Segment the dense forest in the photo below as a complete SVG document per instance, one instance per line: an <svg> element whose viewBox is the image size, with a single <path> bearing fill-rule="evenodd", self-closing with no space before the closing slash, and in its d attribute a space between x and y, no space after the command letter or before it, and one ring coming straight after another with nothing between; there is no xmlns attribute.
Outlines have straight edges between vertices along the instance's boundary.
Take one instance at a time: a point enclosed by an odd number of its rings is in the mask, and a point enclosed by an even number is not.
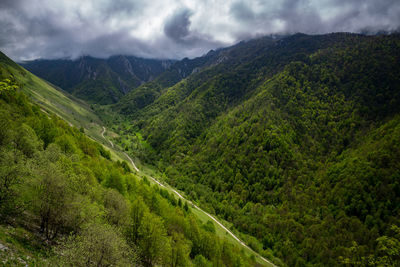
<svg viewBox="0 0 400 267"><path fill-rule="evenodd" d="M255 251L282 266L400 266L400 38L398 34L369 36L359 34L336 33L323 35L266 36L207 53L201 57L177 61L144 84L139 83L110 102L101 87L105 84L117 84L114 76L101 75L95 79L99 86L87 85L83 99L92 98L91 107L114 134L112 141L137 161L141 167L157 169L165 182L185 193L186 197L222 221ZM19 90L22 85L17 76L3 68L1 73L0 94L0 179L0 241L7 235L8 245L16 251L30 251L30 258L9 258L7 265L19 264L89 266L93 265L196 266L253 266L259 263L219 235L211 222L201 223L188 204L160 187L152 186L145 176L132 173L126 162L111 160L110 152L86 136L88 129L71 127L57 116L44 113ZM40 69L63 80L64 66L48 60ZM113 73L123 76L123 70L115 66ZM14 62L5 61L9 65L19 68ZM119 100L115 105L101 105Z"/></svg>
<svg viewBox="0 0 400 267"><path fill-rule="evenodd" d="M399 184L400 172L400 117L400 35L369 36L343 33L314 36L300 34L275 39L267 37L243 43L216 53L216 58L186 78L163 86L167 74L138 89L150 88L154 95L143 102L135 91L125 97L113 109L130 117L125 123L110 119L109 124L121 135L114 139L128 151L162 170L166 181L184 192L208 211L232 223L235 228L247 235L242 236L253 249L261 253L272 253L290 266L319 265L332 266L345 264L350 265L395 266L400 264L400 188Z"/></svg>
<svg viewBox="0 0 400 267"><path fill-rule="evenodd" d="M187 202L175 198L170 192L151 185L147 179L133 174L126 162L112 161L108 150L85 135L85 129L72 127L55 115L50 115L42 111L39 106L30 102L25 94L20 91L20 83L16 76L2 77L0 84L0 233L1 246L0 255L5 266L195 266L252 266L257 265L254 258L247 257L243 251L224 240L218 238L212 223L202 224L191 212ZM2 75L9 74L2 68Z"/></svg>

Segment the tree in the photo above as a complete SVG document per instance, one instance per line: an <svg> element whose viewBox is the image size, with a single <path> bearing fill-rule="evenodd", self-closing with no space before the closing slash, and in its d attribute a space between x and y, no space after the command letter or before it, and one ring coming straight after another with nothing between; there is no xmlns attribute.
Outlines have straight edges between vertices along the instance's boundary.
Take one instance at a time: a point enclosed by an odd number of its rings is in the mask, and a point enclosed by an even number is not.
<svg viewBox="0 0 400 267"><path fill-rule="evenodd" d="M74 144L72 136L65 134L60 136L55 139L55 142L61 149L65 154L74 154L78 152L76 145Z"/></svg>
<svg viewBox="0 0 400 267"><path fill-rule="evenodd" d="M131 206L131 213L130 211L131 223L128 232L129 239L135 244L137 244L139 236L139 229L142 224L143 219L144 215L145 214L149 212L148 208L141 197L137 197L133 202Z"/></svg>
<svg viewBox="0 0 400 267"><path fill-rule="evenodd" d="M143 217L142 223L139 229L139 240L138 244L141 249L141 257L142 261L145 266L152 266L156 264L168 263L168 257L170 254L170 240L169 240L161 218L151 213L145 213Z"/></svg>
<svg viewBox="0 0 400 267"><path fill-rule="evenodd" d="M59 233L64 231L68 226L71 205L73 198L73 193L68 186L68 178L62 171L56 160L59 156L59 148L53 150L53 145L50 145L45 152L45 156L41 155L33 170L34 176L32 180L32 207L34 211L40 218L40 230L48 240L55 238ZM52 158L55 162L50 161L49 158Z"/></svg>
<svg viewBox="0 0 400 267"><path fill-rule="evenodd" d="M213 266L211 262L208 261L205 257L200 254L198 254L194 259L194 265L197 267L209 267Z"/></svg>
<svg viewBox="0 0 400 267"><path fill-rule="evenodd" d="M9 112L6 110L0 110L0 145L4 145L8 143L10 138L12 135L11 131L10 130L12 123L9 118Z"/></svg>
<svg viewBox="0 0 400 267"><path fill-rule="evenodd" d="M187 201L185 201L184 207L183 207L186 212L189 212L189 207L187 203Z"/></svg>
<svg viewBox="0 0 400 267"><path fill-rule="evenodd" d="M173 232L172 234L171 255L171 262L170 266L175 267L181 266L184 267L189 265L190 261L189 257L190 249L191 248L190 243L186 240L185 239L183 235L179 233Z"/></svg>
<svg viewBox="0 0 400 267"><path fill-rule="evenodd" d="M395 235L391 237L385 236L380 237L376 240L377 242L377 256L375 262L378 266L400 266L400 228L395 225L392 225L391 230Z"/></svg>
<svg viewBox="0 0 400 267"><path fill-rule="evenodd" d="M42 142L38 139L36 134L34 130L26 124L23 124L18 127L16 131L16 135L15 139L16 147L21 151L28 157L32 157L36 151L40 150L42 147Z"/></svg>
<svg viewBox="0 0 400 267"><path fill-rule="evenodd" d="M22 203L18 199L20 194L22 193L19 187L23 181L22 177L28 173L25 166L25 162L21 153L10 151L4 150L0 150L0 214L1 219L5 219L6 216L15 215L16 212L21 211Z"/></svg>
<svg viewBox="0 0 400 267"><path fill-rule="evenodd" d="M71 236L58 248L57 255L57 259L54 259L54 264L60 266L98 266L136 266L137 262L137 256L134 250L128 246L123 238L116 228L109 225L97 224L91 224L86 227L78 236Z"/></svg>
<svg viewBox="0 0 400 267"><path fill-rule="evenodd" d="M129 212L129 208L126 201L122 195L117 191L114 189L108 189L105 191L104 198L104 206L106 209L106 216L109 223L114 225L123 226L127 225L128 221Z"/></svg>
<svg viewBox="0 0 400 267"><path fill-rule="evenodd" d="M105 181L103 181L104 186L115 189L122 194L125 194L126 192L126 188L125 177L115 168L114 168L109 171Z"/></svg>

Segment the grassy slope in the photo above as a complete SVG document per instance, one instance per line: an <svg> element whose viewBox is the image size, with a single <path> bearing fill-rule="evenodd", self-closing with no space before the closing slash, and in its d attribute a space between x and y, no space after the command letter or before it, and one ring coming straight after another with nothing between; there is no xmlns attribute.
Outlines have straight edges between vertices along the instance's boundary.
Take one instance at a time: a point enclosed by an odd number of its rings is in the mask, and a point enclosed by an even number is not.
<svg viewBox="0 0 400 267"><path fill-rule="evenodd" d="M108 142L102 138L101 134L103 124L99 117L91 110L89 105L83 101L52 85L46 81L34 75L9 59L5 55L0 52L0 69L1 67L0 79L12 77L16 80L23 91L34 101L41 106L44 111L50 114L55 114L68 122L69 124L78 128L83 127L85 130L87 135L93 139L109 148L114 160L121 160L126 158L122 154L108 147Z"/></svg>

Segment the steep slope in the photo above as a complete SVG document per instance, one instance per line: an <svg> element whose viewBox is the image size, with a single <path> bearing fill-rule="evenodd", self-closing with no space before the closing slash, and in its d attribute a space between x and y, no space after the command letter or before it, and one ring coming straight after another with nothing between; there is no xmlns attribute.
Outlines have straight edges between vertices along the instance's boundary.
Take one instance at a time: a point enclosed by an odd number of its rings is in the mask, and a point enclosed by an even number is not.
<svg viewBox="0 0 400 267"><path fill-rule="evenodd" d="M123 97L120 102L116 105L114 109L119 112L126 115L131 115L135 117L137 112L153 103L159 97L165 92L166 88L173 86L182 80L188 77L189 81L194 81L188 84L185 96L197 87L208 80L219 74L223 75L236 67L242 63L248 61L248 58L258 54L267 49L274 43L273 37L265 37L248 42L242 42L231 47L214 50L209 51L206 55L192 59L185 59L178 61L172 65L162 73L153 81L145 84ZM197 78L192 78L193 75Z"/></svg>
<svg viewBox="0 0 400 267"><path fill-rule="evenodd" d="M117 102L122 96L143 83L152 80L161 73L174 62L170 60L166 60L144 59L131 56L120 56L111 57L107 59L99 59L88 56L84 56L76 60L39 60L23 62L21 65L33 73L60 87L70 93L80 98L93 103L107 104Z"/></svg>
<svg viewBox="0 0 400 267"><path fill-rule="evenodd" d="M0 61L0 217L0 260L7 266L43 265L56 266L101 266L105 265L122 266L208 266L212 265L225 266L259 266L254 258L250 258L244 251L224 239L219 238L211 221L204 224L192 213L186 201L178 200L168 191L157 186L151 186L147 179L133 174L125 162L111 160L111 155L103 146L89 138L75 127L71 127L60 118L42 111L38 105L30 103L28 98L18 87L24 87L24 91L34 93L51 92L53 88L23 69L1 54ZM50 87L40 89L41 84Z"/></svg>
<svg viewBox="0 0 400 267"><path fill-rule="evenodd" d="M0 52L0 69L1 67L0 79L11 79L34 101L40 105L42 109L50 113L53 113L66 120L69 124L78 128L82 127L86 129L93 138L98 141L102 141L101 134L100 136L102 121L94 114L89 105L84 102L57 88L27 71Z"/></svg>
<svg viewBox="0 0 400 267"><path fill-rule="evenodd" d="M317 265L364 264L388 260L398 265L398 254L390 255L399 237L396 228L400 223L399 210L400 193L397 180L399 173L397 142L400 101L400 39L398 35L382 36L367 36L351 34L337 34L310 36L300 34L275 40L240 62L233 61L227 67L223 63L208 67L168 88L159 88L160 96L143 108L132 107L133 123L153 149L154 164L164 169L167 181L187 193L209 211L231 222L240 230L258 238L246 240L257 251L271 250L289 265ZM394 240L391 246L384 244L385 240Z"/></svg>
<svg viewBox="0 0 400 267"><path fill-rule="evenodd" d="M161 95L151 104L143 107L139 104L126 102L128 95L117 105L117 109L123 109L127 105L128 114L132 114L132 117L142 129L151 145L159 152L163 150L170 154L176 154L170 150L177 149L176 143L172 147L167 143L177 137L182 142L190 141L203 133L217 116L238 105L254 95L258 86L275 74L283 70L284 66L293 61L308 61L307 56L325 47L356 45L366 37L348 34L337 34L317 36L308 36L299 34L287 38L274 40L269 38L242 43L227 50L220 62L194 74L172 87L161 90ZM182 150L187 147L187 143L181 143ZM148 83L142 86L147 90Z"/></svg>

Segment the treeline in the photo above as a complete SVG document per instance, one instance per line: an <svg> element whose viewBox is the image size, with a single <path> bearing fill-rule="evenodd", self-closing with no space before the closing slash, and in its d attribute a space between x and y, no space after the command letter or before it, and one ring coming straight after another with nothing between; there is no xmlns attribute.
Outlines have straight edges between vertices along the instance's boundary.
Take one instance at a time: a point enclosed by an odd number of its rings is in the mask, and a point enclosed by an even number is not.
<svg viewBox="0 0 400 267"><path fill-rule="evenodd" d="M21 240L8 236L11 249L13 243L22 242L31 249L35 256L26 260L26 264L58 266L250 266L257 265L254 258L249 258L243 251L217 236L211 223L203 224L190 212L188 204L176 199L172 193L151 185L147 179L134 176L125 162L114 161L110 160L110 153L99 144L87 138L81 130L71 127L58 117L42 112L39 107L30 103L25 95L17 90L15 78L0 81L0 224L21 227L35 236L36 245L30 244L28 240ZM2 258L4 264L14 264Z"/></svg>
<svg viewBox="0 0 400 267"><path fill-rule="evenodd" d="M400 240L399 231L400 221L399 152L400 64L400 40L398 35L382 36L367 36L348 34L333 34L322 36L296 35L276 41L275 45L266 47L267 53L260 48L252 58L235 68L206 80L193 89L189 84L196 84L197 74L168 89L152 104L136 114L134 124L155 151L150 150L147 159L158 157L153 163L165 171L165 176L169 183L184 191L209 211L233 223L238 230L255 237L245 239L259 253L272 253L290 266L319 265L332 266L346 264L350 265L395 266L400 264ZM209 73L214 69L205 69Z"/></svg>

